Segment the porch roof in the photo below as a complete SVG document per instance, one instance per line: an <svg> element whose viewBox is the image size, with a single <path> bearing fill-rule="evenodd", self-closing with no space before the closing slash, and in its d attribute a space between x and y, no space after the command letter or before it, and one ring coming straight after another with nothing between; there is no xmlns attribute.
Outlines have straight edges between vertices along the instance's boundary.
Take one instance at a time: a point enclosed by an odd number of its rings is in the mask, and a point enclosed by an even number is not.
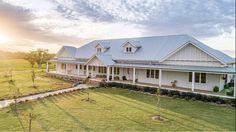
<svg viewBox="0 0 236 132"><path fill-rule="evenodd" d="M64 63L75 64L84 64L86 62L81 62L74 60L49 60L48 62L60 63Z"/></svg>
<svg viewBox="0 0 236 132"><path fill-rule="evenodd" d="M215 67L199 66L195 66L179 65L173 65L157 64L150 65L136 64L124 64L116 63L118 64L114 64L114 66L123 67L132 68L136 67L134 68L143 68L143 69L147 68L160 69L174 71L183 71L187 72L191 71L200 72L215 73L219 73L223 74L221 73L230 74L235 74L235 68L231 67Z"/></svg>

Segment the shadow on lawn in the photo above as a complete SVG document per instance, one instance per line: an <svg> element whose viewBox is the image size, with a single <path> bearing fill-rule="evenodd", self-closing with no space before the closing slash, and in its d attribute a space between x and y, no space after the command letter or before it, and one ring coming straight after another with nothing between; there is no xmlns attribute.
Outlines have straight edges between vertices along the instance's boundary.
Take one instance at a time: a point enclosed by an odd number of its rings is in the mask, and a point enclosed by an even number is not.
<svg viewBox="0 0 236 132"><path fill-rule="evenodd" d="M96 91L96 93L101 96L108 98L111 100L113 100L120 103L124 104L144 112L147 113L154 115L157 114L154 112L149 111L151 110L147 110L143 108L142 109L143 105L144 104L137 103L135 100L135 99L137 98L134 98L124 95L120 93L111 92L111 93L106 91L102 91L103 90L99 91ZM169 115L170 118L171 116L177 118L187 121L190 123L192 123L196 125L198 125L193 129L199 130L199 126L204 127L210 129L208 128L215 130L213 129L217 129L216 128L212 126L211 128L208 124L207 126L206 124L191 120L191 121L186 118L180 116L176 114L172 114L164 111L161 112L167 115ZM176 120L172 119L167 119L170 121L174 121L176 123L177 123L183 127L189 130L191 130L191 128L180 122L177 122ZM111 94L116 95L111 97L109 96L104 94ZM156 109L151 107L148 109L151 109L156 110ZM133 105L134 104L141 106L139 107L138 107L134 105ZM168 111L174 112L172 110L168 109ZM143 103L147 103L142 101L143 100L137 100L143 102ZM122 96L125 98L122 98L118 96ZM125 99L126 98L127 98L131 99L132 100ZM125 100L126 101L121 101L121 100ZM178 113L181 114L182 116L182 113ZM184 114L183 114L183 115L187 116ZM102 93L100 94L97 93ZM130 101L133 100L135 101L132 101ZM125 103L128 102L129 102L129 103ZM175 111L174 113L176 113ZM134 103L132 104L131 103L132 103Z"/></svg>
<svg viewBox="0 0 236 132"><path fill-rule="evenodd" d="M61 111L66 115L72 119L74 121L80 125L78 126L81 126L85 131L89 131L92 129L88 127L77 118L71 114L71 113L66 111L65 109L61 107L57 104L54 102L58 99L55 99L55 97L50 97L49 101Z"/></svg>

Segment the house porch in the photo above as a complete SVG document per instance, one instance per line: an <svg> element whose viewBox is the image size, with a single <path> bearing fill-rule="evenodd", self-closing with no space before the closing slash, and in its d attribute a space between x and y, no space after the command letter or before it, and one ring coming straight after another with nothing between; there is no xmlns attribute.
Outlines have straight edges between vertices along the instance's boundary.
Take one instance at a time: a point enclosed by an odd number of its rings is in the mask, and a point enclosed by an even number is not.
<svg viewBox="0 0 236 132"><path fill-rule="evenodd" d="M98 81L116 82L135 85L144 85L158 87L162 88L187 91L203 93L208 94L222 95L222 93L218 93L212 92L214 86L218 86L222 90L226 81L224 79L227 73L217 73L209 71L201 71L175 70L160 68L148 67L137 67L135 68L131 66L108 66L100 65L100 66L80 64L58 63L56 65L56 71L52 71L46 70L50 73L64 76L81 78L83 79L88 77L91 79ZM176 79L176 87L172 84ZM203 78L205 78L205 81L202 81ZM200 77L204 75L204 77ZM146 74L149 73L149 75Z"/></svg>

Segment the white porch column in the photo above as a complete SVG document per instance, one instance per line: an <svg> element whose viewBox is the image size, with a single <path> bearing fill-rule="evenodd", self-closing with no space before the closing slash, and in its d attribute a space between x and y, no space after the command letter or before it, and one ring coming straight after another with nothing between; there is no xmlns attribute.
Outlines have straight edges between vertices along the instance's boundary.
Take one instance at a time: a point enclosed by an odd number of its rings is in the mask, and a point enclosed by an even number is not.
<svg viewBox="0 0 236 132"><path fill-rule="evenodd" d="M46 72L49 72L48 62L47 60L46 67Z"/></svg>
<svg viewBox="0 0 236 132"><path fill-rule="evenodd" d="M137 69L133 68L133 84L135 84L135 82L136 76L135 78L136 72L135 74L136 71L135 70Z"/></svg>
<svg viewBox="0 0 236 132"><path fill-rule="evenodd" d="M114 69L115 69L113 65L112 70L112 82L114 79Z"/></svg>
<svg viewBox="0 0 236 132"><path fill-rule="evenodd" d="M195 78L195 72L192 72L192 91L194 91Z"/></svg>
<svg viewBox="0 0 236 132"><path fill-rule="evenodd" d="M56 63L56 73L58 73L58 63Z"/></svg>
<svg viewBox="0 0 236 132"><path fill-rule="evenodd" d="M109 80L110 72L110 67L107 67L107 82L111 80Z"/></svg>
<svg viewBox="0 0 236 132"><path fill-rule="evenodd" d="M86 77L89 77L89 67L90 66L86 65Z"/></svg>
<svg viewBox="0 0 236 132"><path fill-rule="evenodd" d="M159 69L159 87L161 87L162 83L162 71L163 70Z"/></svg>
<svg viewBox="0 0 236 132"><path fill-rule="evenodd" d="M81 65L77 64L77 73L78 77L80 73L80 66Z"/></svg>
<svg viewBox="0 0 236 132"><path fill-rule="evenodd" d="M236 74L234 74L234 97L236 97Z"/></svg>
<svg viewBox="0 0 236 132"><path fill-rule="evenodd" d="M65 70L66 70L66 74L68 74L67 68L68 70L67 66L68 68L68 64L64 64L66 65Z"/></svg>

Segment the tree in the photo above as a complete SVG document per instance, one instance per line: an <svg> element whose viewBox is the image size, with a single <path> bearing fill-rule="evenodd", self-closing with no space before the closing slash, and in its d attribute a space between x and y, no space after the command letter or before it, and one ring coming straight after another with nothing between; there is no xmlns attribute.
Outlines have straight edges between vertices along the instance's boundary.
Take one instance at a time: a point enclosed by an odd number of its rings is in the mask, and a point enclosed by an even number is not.
<svg viewBox="0 0 236 132"><path fill-rule="evenodd" d="M25 54L24 59L28 61L31 65L32 69L33 68L36 62L36 52L34 51L30 51L29 53Z"/></svg>
<svg viewBox="0 0 236 132"><path fill-rule="evenodd" d="M157 94L156 92L157 98L157 109L158 113L157 118L159 120L161 120L161 116L160 105L160 88L157 88Z"/></svg>
<svg viewBox="0 0 236 132"><path fill-rule="evenodd" d="M17 115L17 104L16 106L17 102L17 99L20 94L19 88L17 86L16 88L15 80L13 80L12 70L9 71L8 80L8 84L10 85L8 85L10 90L14 92L14 97L13 95L14 103L14 109L13 109Z"/></svg>
<svg viewBox="0 0 236 132"><path fill-rule="evenodd" d="M53 55L49 54L47 49L37 49L39 50L35 51L36 55L36 57L35 61L40 69L42 68L42 64L44 64L49 60L53 58Z"/></svg>
<svg viewBox="0 0 236 132"><path fill-rule="evenodd" d="M33 131L32 130L32 120L36 118L36 116L30 112L29 115L29 132Z"/></svg>
<svg viewBox="0 0 236 132"><path fill-rule="evenodd" d="M33 85L34 88L35 86L35 76L36 78L34 68L31 73L32 73L31 77Z"/></svg>
<svg viewBox="0 0 236 132"><path fill-rule="evenodd" d="M39 49L35 51L31 51L25 55L24 59L28 61L29 62L30 62L32 69L36 63L40 69L42 68L42 64L45 64L46 62L54 57L54 54L49 54L47 49Z"/></svg>

